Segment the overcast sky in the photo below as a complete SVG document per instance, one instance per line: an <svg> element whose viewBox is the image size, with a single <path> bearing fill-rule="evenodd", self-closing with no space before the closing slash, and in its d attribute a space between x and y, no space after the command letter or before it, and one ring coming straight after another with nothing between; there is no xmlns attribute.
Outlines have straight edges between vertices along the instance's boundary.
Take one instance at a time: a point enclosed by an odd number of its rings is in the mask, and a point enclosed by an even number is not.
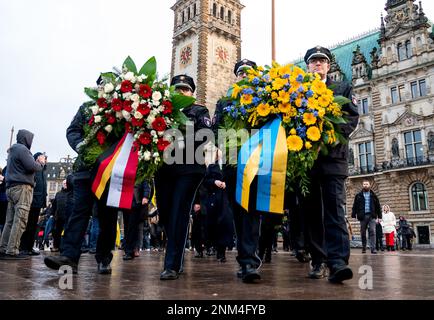
<svg viewBox="0 0 434 320"><path fill-rule="evenodd" d="M0 81L0 166L4 166L12 125L16 130L26 128L35 134L32 152L46 151L50 161L56 161L67 155L76 156L65 140L65 131L80 104L87 99L82 90L86 86L93 86L100 72L109 71L114 66L120 67L125 57L129 55L140 65L151 56L156 56L160 75L168 74L170 70L173 21L173 13L170 9L175 0L0 0L0 68L2 75ZM384 11L385 0L350 1L346 0L276 0L277 61L282 63L291 61L303 55L307 49L319 44L330 46L380 26L380 16ZM269 64L271 59L270 22L271 18L271 0L241 0L245 7L242 12L242 56L254 60L259 64ZM426 15L430 20L434 20L434 1L423 0L422 4Z"/></svg>

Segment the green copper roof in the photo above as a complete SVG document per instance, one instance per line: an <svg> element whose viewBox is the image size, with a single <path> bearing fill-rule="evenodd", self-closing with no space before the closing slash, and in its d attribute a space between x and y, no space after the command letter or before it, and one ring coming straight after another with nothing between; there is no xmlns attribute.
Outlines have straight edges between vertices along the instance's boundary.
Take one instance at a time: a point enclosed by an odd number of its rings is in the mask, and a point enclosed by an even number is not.
<svg viewBox="0 0 434 320"><path fill-rule="evenodd" d="M369 65L371 62L371 58L370 53L375 46L379 49L378 40L380 35L380 31L374 31L364 35L348 41L338 45L330 50L336 56L336 60L342 71L345 75L345 80L352 81L352 70L351 65L353 57L353 52L359 44L362 53L365 57ZM306 65L302 59L295 60L293 63L302 68L306 70Z"/></svg>

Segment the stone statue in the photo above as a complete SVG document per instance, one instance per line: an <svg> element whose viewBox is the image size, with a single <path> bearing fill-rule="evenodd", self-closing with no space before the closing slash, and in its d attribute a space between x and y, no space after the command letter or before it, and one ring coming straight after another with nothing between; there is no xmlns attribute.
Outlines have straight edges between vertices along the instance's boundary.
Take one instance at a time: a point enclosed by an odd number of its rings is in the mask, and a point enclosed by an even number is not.
<svg viewBox="0 0 434 320"><path fill-rule="evenodd" d="M348 164L350 165L354 165L354 153L352 148L349 148Z"/></svg>
<svg viewBox="0 0 434 320"><path fill-rule="evenodd" d="M428 148L429 152L434 152L434 133L432 132L430 132L428 136Z"/></svg>
<svg viewBox="0 0 434 320"><path fill-rule="evenodd" d="M399 146L397 138L393 138L392 143L392 157L395 158L399 158Z"/></svg>

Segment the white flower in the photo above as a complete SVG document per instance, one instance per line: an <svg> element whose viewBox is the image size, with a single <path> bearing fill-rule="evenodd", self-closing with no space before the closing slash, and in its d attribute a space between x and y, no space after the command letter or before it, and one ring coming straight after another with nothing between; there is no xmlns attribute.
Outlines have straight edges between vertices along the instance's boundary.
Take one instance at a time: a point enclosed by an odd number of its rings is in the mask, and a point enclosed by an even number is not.
<svg viewBox="0 0 434 320"><path fill-rule="evenodd" d="M112 96L113 98L117 99L118 97L118 93L116 92L114 92Z"/></svg>
<svg viewBox="0 0 434 320"><path fill-rule="evenodd" d="M90 108L92 112L94 116L95 115L98 113L99 109L100 108L96 105L91 107Z"/></svg>
<svg viewBox="0 0 434 320"><path fill-rule="evenodd" d="M154 152L153 157L155 158L159 158L159 153L158 152Z"/></svg>
<svg viewBox="0 0 434 320"><path fill-rule="evenodd" d="M139 102L137 101L135 102L131 105L134 110L136 110L139 105Z"/></svg>
<svg viewBox="0 0 434 320"><path fill-rule="evenodd" d="M165 131L158 131L158 136L161 136L159 137L163 136L164 132Z"/></svg>
<svg viewBox="0 0 434 320"><path fill-rule="evenodd" d="M151 115L149 115L147 119L148 127L153 127L151 126L152 124L155 120L155 116Z"/></svg>
<svg viewBox="0 0 434 320"><path fill-rule="evenodd" d="M124 79L127 80L132 81L134 79L135 81L135 77L133 72L128 72L124 75Z"/></svg>
<svg viewBox="0 0 434 320"><path fill-rule="evenodd" d="M131 115L128 111L124 110L122 112L123 117L128 121L131 119Z"/></svg>
<svg viewBox="0 0 434 320"><path fill-rule="evenodd" d="M137 111L134 113L134 118L138 119L142 119L143 117L142 113L141 113Z"/></svg>
<svg viewBox="0 0 434 320"><path fill-rule="evenodd" d="M131 92L126 92L128 93L123 93L123 98L126 100L130 100L130 98L132 94Z"/></svg>
<svg viewBox="0 0 434 320"><path fill-rule="evenodd" d="M112 83L109 83L105 84L104 88L104 92L107 93L109 93L113 91L114 89L114 85Z"/></svg>
<svg viewBox="0 0 434 320"><path fill-rule="evenodd" d="M158 137L156 136L153 137L153 142L156 143L158 142Z"/></svg>
<svg viewBox="0 0 434 320"><path fill-rule="evenodd" d="M132 94L130 98L132 101L137 102L141 99L140 98L138 94Z"/></svg>
<svg viewBox="0 0 434 320"><path fill-rule="evenodd" d="M100 90L102 91L98 91L98 98L102 98L104 95L104 91Z"/></svg>
<svg viewBox="0 0 434 320"><path fill-rule="evenodd" d="M157 134L155 130L152 130L151 132L151 136L156 136Z"/></svg>
<svg viewBox="0 0 434 320"><path fill-rule="evenodd" d="M111 132L113 128L112 125L108 125L104 127L105 131L107 131L109 134Z"/></svg>
<svg viewBox="0 0 434 320"><path fill-rule="evenodd" d="M152 95L152 99L154 100L158 100L159 101L162 97L161 93L158 91L154 91Z"/></svg>
<svg viewBox="0 0 434 320"><path fill-rule="evenodd" d="M169 90L165 90L164 96L166 97L166 98L170 96L170 91Z"/></svg>
<svg viewBox="0 0 434 320"><path fill-rule="evenodd" d="M142 82L143 80L143 75L139 75L137 78L138 83L139 82Z"/></svg>
<svg viewBox="0 0 434 320"><path fill-rule="evenodd" d="M145 161L149 161L151 158L151 152L147 151L145 151L143 155L143 157Z"/></svg>
<svg viewBox="0 0 434 320"><path fill-rule="evenodd" d="M121 119L123 118L123 116L122 112L116 112L116 118Z"/></svg>
<svg viewBox="0 0 434 320"><path fill-rule="evenodd" d="M94 118L94 122L97 123L101 122L102 118L101 116L95 116Z"/></svg>
<svg viewBox="0 0 434 320"><path fill-rule="evenodd" d="M158 100L153 100L153 102L152 102L155 107L158 107L160 105L160 101Z"/></svg>
<svg viewBox="0 0 434 320"><path fill-rule="evenodd" d="M116 86L116 91L119 91L121 88L121 84L120 84Z"/></svg>

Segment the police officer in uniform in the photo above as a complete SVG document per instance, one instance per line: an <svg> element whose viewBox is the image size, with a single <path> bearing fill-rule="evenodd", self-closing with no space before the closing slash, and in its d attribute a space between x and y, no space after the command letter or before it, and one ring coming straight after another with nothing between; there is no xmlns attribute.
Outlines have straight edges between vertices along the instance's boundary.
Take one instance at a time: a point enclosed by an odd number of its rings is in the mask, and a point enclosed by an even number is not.
<svg viewBox="0 0 434 320"><path fill-rule="evenodd" d="M314 279L319 279L327 276L327 266L329 270L328 281L338 283L353 277L352 270L347 266L350 254L350 241L345 219L345 181L348 176L348 144L335 144L327 155L320 154L312 170L310 192L303 202L303 213L305 214L306 236L312 258L312 268L308 276ZM304 59L310 72L319 74L328 87L333 90L335 96L344 96L352 101L343 106L347 123L339 125L341 133L347 139L357 125L359 116L355 98L350 85L344 82L334 82L326 75L330 69L331 53L327 48L319 46L307 50Z"/></svg>
<svg viewBox="0 0 434 320"><path fill-rule="evenodd" d="M168 238L164 266L164 270L160 275L160 280L176 280L182 271L184 251L187 239L190 214L196 193L205 175L206 169L203 159L194 159L194 163L186 163L187 157L186 145L193 142L194 136L187 136L183 140L177 139L174 143L174 152L181 151L183 155L182 163L166 164L158 171L155 180L157 203L161 221L165 229ZM181 110L194 125L194 133L201 129L211 129L211 122L208 109L202 105L193 104ZM195 90L195 84L192 78L186 75L177 75L171 79L171 86L174 86L177 91L188 96L192 96ZM195 152L202 143L194 141ZM188 127L186 132L189 132Z"/></svg>
<svg viewBox="0 0 434 320"><path fill-rule="evenodd" d="M254 208L255 201L249 201L252 205L248 213L235 201L236 187L236 182L237 170L235 166L226 165L224 168L224 175L226 179L228 199L233 211L237 241L237 249L238 253L237 260L241 268L237 273L237 277L241 278L243 282L250 283L262 279L258 271L262 262L256 253L258 248L260 228L260 215ZM223 120L223 114L224 108L231 104L230 100L223 99L218 101L215 114L213 121L213 129L216 134ZM234 69L234 73L237 77L237 82L246 77L246 70L255 67L256 63L248 59L244 59L236 63ZM251 195L256 195L257 179L255 179L251 186ZM230 90L226 96L231 96Z"/></svg>

